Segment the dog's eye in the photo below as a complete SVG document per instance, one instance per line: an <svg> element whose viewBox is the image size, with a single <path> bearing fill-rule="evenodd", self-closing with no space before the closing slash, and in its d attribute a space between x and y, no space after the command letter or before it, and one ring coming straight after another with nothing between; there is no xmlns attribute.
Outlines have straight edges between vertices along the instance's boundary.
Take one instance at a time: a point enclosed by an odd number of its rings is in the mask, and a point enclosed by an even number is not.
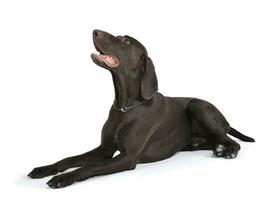
<svg viewBox="0 0 279 200"><path fill-rule="evenodd" d="M130 44L130 42L129 38L123 37L122 36L121 41L126 43L129 44Z"/></svg>

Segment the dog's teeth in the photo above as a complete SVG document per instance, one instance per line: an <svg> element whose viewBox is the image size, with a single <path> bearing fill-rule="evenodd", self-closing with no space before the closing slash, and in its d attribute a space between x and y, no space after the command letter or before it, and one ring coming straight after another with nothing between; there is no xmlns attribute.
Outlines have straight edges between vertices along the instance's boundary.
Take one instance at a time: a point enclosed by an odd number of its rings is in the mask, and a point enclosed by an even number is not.
<svg viewBox="0 0 279 200"><path fill-rule="evenodd" d="M93 53L96 54L100 54L100 52L96 50L94 50Z"/></svg>

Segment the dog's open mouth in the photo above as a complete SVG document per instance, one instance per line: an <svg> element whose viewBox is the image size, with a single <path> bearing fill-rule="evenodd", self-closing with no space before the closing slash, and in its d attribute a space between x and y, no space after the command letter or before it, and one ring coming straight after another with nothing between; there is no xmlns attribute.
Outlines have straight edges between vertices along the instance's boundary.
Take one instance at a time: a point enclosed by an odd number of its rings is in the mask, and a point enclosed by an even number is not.
<svg viewBox="0 0 279 200"><path fill-rule="evenodd" d="M98 62L103 63L107 66L111 68L115 68L118 67L119 63L119 60L115 57L108 55L106 55L99 51L92 53L92 55L91 55L93 59L97 60Z"/></svg>

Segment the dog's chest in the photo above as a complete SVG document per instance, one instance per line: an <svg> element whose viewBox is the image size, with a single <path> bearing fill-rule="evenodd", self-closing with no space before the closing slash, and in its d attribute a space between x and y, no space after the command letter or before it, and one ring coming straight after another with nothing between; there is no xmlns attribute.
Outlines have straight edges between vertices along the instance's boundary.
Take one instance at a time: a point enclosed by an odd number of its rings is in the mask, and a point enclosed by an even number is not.
<svg viewBox="0 0 279 200"><path fill-rule="evenodd" d="M120 111L114 111L110 113L109 118L107 121L103 131L104 137L109 138L110 138L110 141L113 141L114 145L117 146L118 149L120 149L122 145L120 144L122 143L124 138L130 133L131 133L132 125L133 124L135 123L134 117L132 117L127 113L123 113Z"/></svg>

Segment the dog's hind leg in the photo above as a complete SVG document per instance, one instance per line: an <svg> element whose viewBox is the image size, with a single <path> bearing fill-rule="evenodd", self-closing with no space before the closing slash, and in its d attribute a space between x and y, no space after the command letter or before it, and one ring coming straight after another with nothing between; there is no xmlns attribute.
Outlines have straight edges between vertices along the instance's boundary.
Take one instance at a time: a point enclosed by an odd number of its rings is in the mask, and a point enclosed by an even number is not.
<svg viewBox="0 0 279 200"><path fill-rule="evenodd" d="M216 141L211 137L207 136L199 136L201 135L197 133L197 134L194 133L192 137L193 138L190 138L186 145L184 147L181 151L188 151L205 150L213 150L216 145Z"/></svg>
<svg viewBox="0 0 279 200"><path fill-rule="evenodd" d="M34 168L28 175L29 177L34 178L42 178L48 176L57 174L57 173L65 171L66 169L83 166L88 164L89 162L92 163L112 158L114 151L103 148L105 147L100 146L90 151L83 154L66 158L55 163L50 165Z"/></svg>
<svg viewBox="0 0 279 200"><path fill-rule="evenodd" d="M217 157L234 158L236 157L241 146L229 137L227 135L230 129L230 125L229 124L219 110L215 106L205 101L196 99L189 102L187 113L188 111L192 119L201 130L204 130L205 137L203 138L207 140L205 143L209 147L211 147L214 153Z"/></svg>

